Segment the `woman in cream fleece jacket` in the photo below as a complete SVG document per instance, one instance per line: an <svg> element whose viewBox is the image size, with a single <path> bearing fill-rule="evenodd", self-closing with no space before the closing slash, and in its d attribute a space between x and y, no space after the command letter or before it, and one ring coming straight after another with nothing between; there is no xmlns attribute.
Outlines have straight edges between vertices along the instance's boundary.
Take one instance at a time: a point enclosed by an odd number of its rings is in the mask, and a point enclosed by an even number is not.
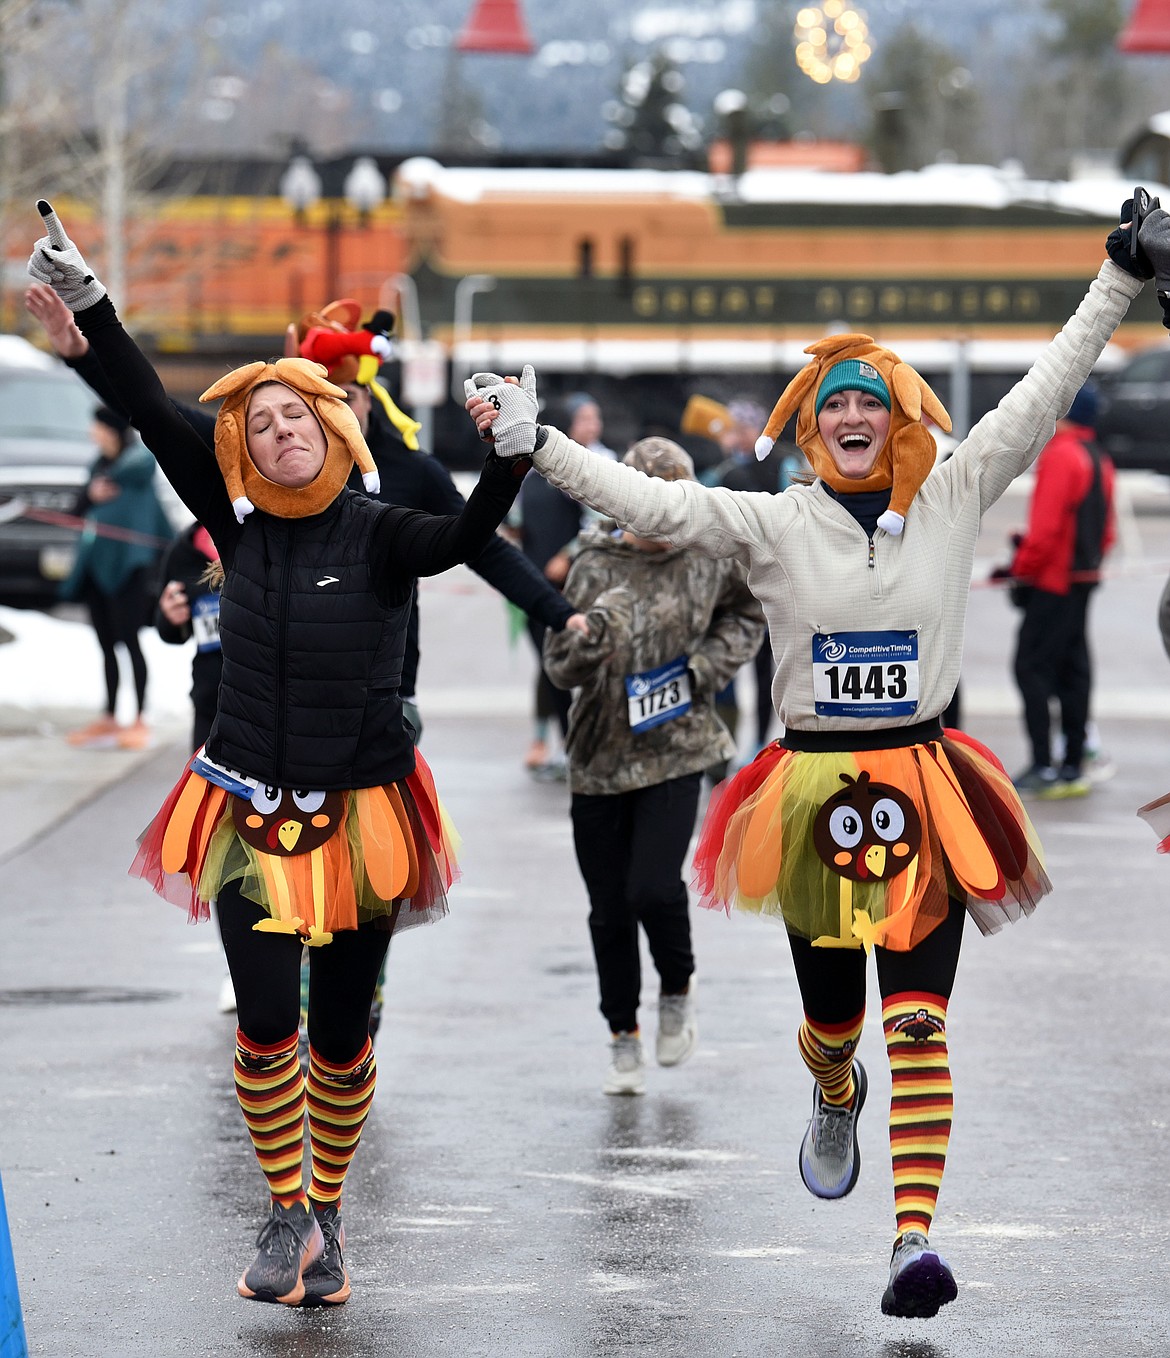
<svg viewBox="0 0 1170 1358"><path fill-rule="evenodd" d="M804 1009L797 1045L814 1079L813 1113L800 1150L800 1175L821 1199L849 1194L861 1169L856 1130L868 1083L855 1052L865 1017L866 953L874 949L892 1083L890 1130L897 1227L883 1312L928 1317L957 1295L953 1273L928 1242L950 1132L952 1099L945 1024L966 913L986 932L1031 911L1049 887L1036 837L1006 772L988 749L938 721L958 682L968 588L981 516L1037 456L1147 277L1170 275L1165 212L1152 212L1132 250L1128 203L1107 245L1109 256L1076 312L1025 376L940 466L931 468L922 414L948 428L946 413L919 375L866 336L836 336L809 347L813 358L777 403L767 435L798 412L797 441L818 475L814 483L771 495L655 481L591 455L554 429L537 428L534 379L515 385L484 374L468 383L468 411L501 452L530 456L544 477L636 534L742 562L767 618L776 664L773 699L787 732L712 798L696 856L696 880L706 904L779 915L788 930Z"/></svg>

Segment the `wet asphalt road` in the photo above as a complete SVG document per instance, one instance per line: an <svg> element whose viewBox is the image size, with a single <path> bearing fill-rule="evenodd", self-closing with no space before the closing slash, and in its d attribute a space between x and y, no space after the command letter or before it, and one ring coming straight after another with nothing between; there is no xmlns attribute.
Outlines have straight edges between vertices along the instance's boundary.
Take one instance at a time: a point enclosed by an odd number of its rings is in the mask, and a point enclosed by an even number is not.
<svg viewBox="0 0 1170 1358"><path fill-rule="evenodd" d="M1170 553L1170 516L1157 496L1135 522L1146 567L1104 587L1096 604L1100 723L1119 772L1088 800L1035 809L1057 891L1033 918L988 940L969 927L950 1023L957 1117L933 1240L956 1269L960 1298L931 1322L893 1322L878 1313L893 1226L884 1111L889 1081L875 1008L861 1048L874 1088L861 1127L864 1172L850 1199L822 1204L804 1191L794 1164L812 1089L794 1048L799 1002L782 931L762 922L696 913L702 1041L688 1066L650 1072L644 1099L612 1100L598 1092L606 1053L562 786L533 783L518 767L529 730L509 692L526 686L528 655L506 651L498 603L468 577L445 578L424 592L425 749L465 844L449 920L399 937L392 950L378 1093L346 1194L353 1302L336 1312L298 1312L240 1301L234 1288L266 1206L230 1083L233 1020L215 1012L221 969L215 937L123 875L136 836L177 774L182 746L161 749L0 864L0 1160L31 1352L53 1358L190 1355L349 1358L370 1355L712 1355L907 1358L1170 1354L1168 1133L1170 1090L1159 1055L1167 1040L1170 868L1133 809L1170 787L1170 669L1152 632L1152 610ZM1023 750L1004 664L1013 620L1002 598L973 594L966 674L972 731L1017 765ZM989 524L988 555L1021 505Z"/></svg>

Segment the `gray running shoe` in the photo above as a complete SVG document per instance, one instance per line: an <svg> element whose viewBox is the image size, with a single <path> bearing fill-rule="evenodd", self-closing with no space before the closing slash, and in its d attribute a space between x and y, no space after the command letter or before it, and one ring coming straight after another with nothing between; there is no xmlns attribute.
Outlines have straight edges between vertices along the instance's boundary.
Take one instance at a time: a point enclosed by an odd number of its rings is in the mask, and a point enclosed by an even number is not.
<svg viewBox="0 0 1170 1358"><path fill-rule="evenodd" d="M696 1006L696 978L692 973L685 993L672 995L662 994L659 999L656 1045L656 1060L661 1066L673 1066L685 1062L693 1053L697 1044L698 1028Z"/></svg>
<svg viewBox="0 0 1170 1358"><path fill-rule="evenodd" d="M957 1298L957 1285L947 1262L931 1248L926 1235L916 1231L907 1231L894 1245L891 1262L889 1283L882 1297L881 1308L883 1314L906 1318L929 1318L936 1315L941 1306Z"/></svg>
<svg viewBox="0 0 1170 1358"><path fill-rule="evenodd" d="M844 1197L852 1190L860 1174L861 1158L857 1135L857 1121L865 1101L868 1084L866 1073L860 1062L854 1059L853 1070L855 1096L852 1106L848 1108L824 1104L819 1085L814 1085L813 1112L800 1147L799 1166L802 1179L809 1191L820 1198L833 1199Z"/></svg>
<svg viewBox="0 0 1170 1358"><path fill-rule="evenodd" d="M319 1205L314 1202L314 1213L320 1225L325 1247L320 1256L305 1269L303 1277L304 1288L303 1307L344 1304L351 1296L350 1281L344 1262L345 1233L337 1205Z"/></svg>
<svg viewBox="0 0 1170 1358"><path fill-rule="evenodd" d="M644 1060L640 1037L635 1033L621 1032L614 1035L610 1051L610 1068L602 1085L603 1093L611 1095L642 1095L645 1089Z"/></svg>
<svg viewBox="0 0 1170 1358"><path fill-rule="evenodd" d="M323 1252L324 1242L321 1229L311 1209L297 1202L288 1208L273 1204L271 1214L256 1240L259 1250L256 1259L237 1284L239 1294L246 1298L295 1306L301 1304L305 1291L302 1273Z"/></svg>

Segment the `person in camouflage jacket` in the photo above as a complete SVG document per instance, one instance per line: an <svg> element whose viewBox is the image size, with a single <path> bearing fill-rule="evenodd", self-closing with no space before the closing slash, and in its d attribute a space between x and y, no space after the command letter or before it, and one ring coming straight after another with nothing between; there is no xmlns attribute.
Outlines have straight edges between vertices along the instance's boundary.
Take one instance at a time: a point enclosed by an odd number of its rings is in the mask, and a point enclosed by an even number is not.
<svg viewBox="0 0 1170 1358"><path fill-rule="evenodd" d="M586 614L590 632L546 634L544 668L555 685L574 691L566 743L576 854L590 899L590 930L600 983L600 1009L612 1029L611 1065L603 1087L608 1094L638 1094L644 1090L644 1068L637 1016L641 985L638 924L644 929L661 986L656 1054L660 1065L678 1065L692 1053L697 1039L688 895L681 873L697 813L703 769L734 755L734 742L715 710L714 697L760 647L765 621L740 565L636 537L604 523L586 531L564 589L573 608ZM691 459L679 445L657 436L636 442L624 461L662 480L695 479Z"/></svg>

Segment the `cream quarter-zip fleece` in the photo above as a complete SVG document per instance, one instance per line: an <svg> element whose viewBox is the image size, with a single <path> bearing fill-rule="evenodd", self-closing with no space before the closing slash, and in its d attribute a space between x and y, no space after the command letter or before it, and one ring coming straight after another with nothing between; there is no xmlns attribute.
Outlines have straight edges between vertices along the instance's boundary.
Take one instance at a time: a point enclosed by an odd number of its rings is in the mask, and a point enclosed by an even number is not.
<svg viewBox="0 0 1170 1358"><path fill-rule="evenodd" d="M553 428L533 460L547 480L641 537L665 539L713 557L733 557L746 565L749 585L765 610L776 666L771 697L786 728L809 731L855 731L907 725L937 717L949 703L959 680L968 592L981 516L1002 494L1011 481L1033 463L1143 284L1107 260L1075 313L1026 374L972 430L946 462L932 470L911 505L900 537L876 529L872 542L851 514L817 483L776 494L709 488L690 481L665 482L594 454ZM892 630L917 633L919 697L914 712L897 716L819 716L813 694L813 636Z"/></svg>

